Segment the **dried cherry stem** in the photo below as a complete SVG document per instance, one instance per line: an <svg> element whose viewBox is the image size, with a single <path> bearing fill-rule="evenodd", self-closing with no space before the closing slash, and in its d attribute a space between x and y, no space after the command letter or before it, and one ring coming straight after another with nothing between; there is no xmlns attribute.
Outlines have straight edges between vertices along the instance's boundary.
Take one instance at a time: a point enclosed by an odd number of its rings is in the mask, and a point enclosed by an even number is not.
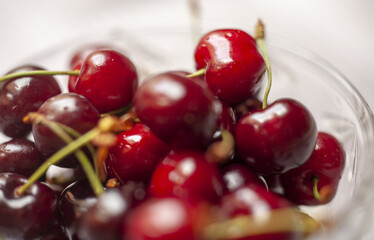
<svg viewBox="0 0 374 240"><path fill-rule="evenodd" d="M204 68L198 70L197 71L186 76L187 77L191 77L189 78L201 76L205 74L206 73L206 69Z"/></svg>
<svg viewBox="0 0 374 240"><path fill-rule="evenodd" d="M40 70L37 70L33 71L28 71L12 73L6 75L2 77L0 77L0 82L3 81L15 78L24 77L36 76L49 75L62 75L79 76L80 70L68 71L54 71Z"/></svg>
<svg viewBox="0 0 374 240"><path fill-rule="evenodd" d="M73 152L85 145L93 139L98 136L102 133L112 131L113 127L114 129L118 123L110 117L105 117L100 120L97 126L84 134L80 137L71 142L62 148L53 155L39 167L29 179L27 183L19 187L17 191L19 194L23 194L27 189L30 186L35 182L42 177L47 170L49 166L57 163L69 155Z"/></svg>
<svg viewBox="0 0 374 240"><path fill-rule="evenodd" d="M99 179L103 182L106 180L107 176L107 174L105 170L105 162L107 158L108 154L108 147L99 147L96 153L98 155L96 156L98 168L98 173Z"/></svg>
<svg viewBox="0 0 374 240"><path fill-rule="evenodd" d="M47 127L52 131L67 144L73 142L73 138L66 132L54 121L48 119L43 115L39 113L31 112L24 117L24 122L30 122L43 125ZM88 158L85 154L81 149L77 149L74 153L81 165L90 183L93 190L96 195L100 195L104 191L101 183L95 172L92 167ZM23 188L20 188L18 193L23 194ZM29 180L33 177L34 173Z"/></svg>
<svg viewBox="0 0 374 240"><path fill-rule="evenodd" d="M213 223L205 227L202 231L202 238L208 240L243 239L247 237L285 232L300 232L306 236L316 231L320 228L320 224L317 221L306 214L296 210L293 208L283 208L271 211L270 216L266 215L266 222L257 220L262 216L242 215L223 221Z"/></svg>
<svg viewBox="0 0 374 240"><path fill-rule="evenodd" d="M211 161L220 163L228 159L234 150L235 143L235 139L234 138L230 132L226 130L222 130L221 135L222 140L214 143L210 145L206 152L206 157Z"/></svg>
<svg viewBox="0 0 374 240"><path fill-rule="evenodd" d="M258 45L263 55L267 71L268 80L264 95L262 109L263 107L263 109L267 107L267 102L272 83L272 73L267 51L264 40L265 34L264 29L264 25L261 20L258 20L255 31L255 38Z"/></svg>

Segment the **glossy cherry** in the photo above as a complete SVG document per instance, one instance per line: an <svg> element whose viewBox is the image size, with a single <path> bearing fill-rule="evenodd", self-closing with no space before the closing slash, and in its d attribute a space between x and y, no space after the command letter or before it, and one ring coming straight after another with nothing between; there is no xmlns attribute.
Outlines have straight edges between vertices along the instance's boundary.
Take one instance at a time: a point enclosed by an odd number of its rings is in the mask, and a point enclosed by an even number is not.
<svg viewBox="0 0 374 240"><path fill-rule="evenodd" d="M117 141L114 147L110 148L108 157L106 161L106 165L109 177L118 179L123 183L129 181L144 182L148 182L153 172L157 165L165 156L169 151L169 147L152 133L148 127L141 123L138 123L129 130L121 133L117 135Z"/></svg>
<svg viewBox="0 0 374 240"><path fill-rule="evenodd" d="M195 55L196 69L206 68L205 80L212 92L217 96L230 104L234 104L242 102L257 92L261 84L262 77L266 69L265 64L261 55L257 50L256 43L252 37L243 31L235 29L220 29L208 33L202 37L195 50Z"/></svg>
<svg viewBox="0 0 374 240"><path fill-rule="evenodd" d="M303 164L310 156L314 148L317 137L317 130L315 120L307 108L298 101L290 99L280 99L264 109L251 112L240 119L236 129L236 139L237 149L242 159L254 170L258 173L264 175L279 174Z"/></svg>
<svg viewBox="0 0 374 240"><path fill-rule="evenodd" d="M252 171L246 166L242 164L234 163L236 164L230 164L222 168L221 172L225 183L226 189L230 192L234 191L239 188L245 185L252 185L250 184L266 187L266 183L255 173Z"/></svg>
<svg viewBox="0 0 374 240"><path fill-rule="evenodd" d="M49 99L39 108L38 112L45 115L47 119L59 122L72 128L82 134L95 127L100 117L100 115L90 102L82 96L74 93L64 93ZM32 131L35 141L36 146L41 153L46 157L50 156L67 144L63 141L46 127L37 124L33 124ZM73 168L79 166L79 164L75 157L72 154L57 165L64 167L71 167Z"/></svg>
<svg viewBox="0 0 374 240"><path fill-rule="evenodd" d="M31 125L23 123L22 119L28 112L35 111L50 97L60 94L61 92L59 85L53 76L33 76L31 77L22 77L9 80L1 84L0 95L0 128L1 132L8 136L13 138L26 136L31 130ZM39 67L31 65L25 65L12 70L9 73L39 70L45 70Z"/></svg>
<svg viewBox="0 0 374 240"><path fill-rule="evenodd" d="M153 133L161 139L175 148L205 148L210 142L214 133L217 129L217 122L220 112L220 108L217 109L217 104L216 100L210 91L199 84L177 73L171 72L166 72L152 77L145 81L137 90L134 99L134 109L139 119L150 128Z"/></svg>
<svg viewBox="0 0 374 240"><path fill-rule="evenodd" d="M138 206L130 215L126 220L123 230L124 236L122 239L160 240L198 240L197 231L198 225L202 218L203 212L198 211L198 207L189 204L180 199L172 198L163 198L159 199L151 199Z"/></svg>
<svg viewBox="0 0 374 240"><path fill-rule="evenodd" d="M10 172L17 173L24 176L29 176L44 162L44 158L42 156L36 148L34 143L26 139L21 138L17 138L0 144L0 172Z"/></svg>
<svg viewBox="0 0 374 240"><path fill-rule="evenodd" d="M236 117L233 108L231 108L228 104L223 101L220 101L221 107L222 107L222 111L217 124L221 130L222 129L229 131L234 137L235 135L236 121Z"/></svg>
<svg viewBox="0 0 374 240"><path fill-rule="evenodd" d="M77 239L77 233L78 223L81 216L92 206L96 203L97 199L90 186L87 180L79 180L68 186L63 192L60 197L58 205L59 213L59 221L61 225L65 230L70 239Z"/></svg>
<svg viewBox="0 0 374 240"><path fill-rule="evenodd" d="M80 70L82 67L84 61L88 55L95 51L102 50L108 50L112 49L112 47L100 44L94 44L92 45L88 45L81 48L76 51L73 55L70 61L70 68L73 70ZM69 76L68 84L68 88L69 92L74 92L75 87L78 77L74 76Z"/></svg>
<svg viewBox="0 0 374 240"><path fill-rule="evenodd" d="M57 206L57 200L53 191L47 186L39 182L35 183L22 195L18 195L16 189L27 182L27 178L21 175L13 173L0 173L0 235L6 239L33 239L41 236L48 231L55 221L57 214L56 208Z"/></svg>
<svg viewBox="0 0 374 240"><path fill-rule="evenodd" d="M78 235L80 240L121 240L122 227L125 217L131 209L144 200L146 191L143 185L132 183L128 183L120 189L110 189L99 197L95 205L89 208L87 212L83 214L79 221Z"/></svg>
<svg viewBox="0 0 374 240"><path fill-rule="evenodd" d="M131 61L125 56L113 50L103 50L99 51L96 51L90 54L83 63L78 79L75 86L75 92L84 96L97 108L100 113L105 113L119 109L131 103L135 91L138 85L138 80L135 67Z"/></svg>
<svg viewBox="0 0 374 240"><path fill-rule="evenodd" d="M207 161L203 153L192 151L172 151L157 167L152 176L150 187L151 194L156 197L178 197L193 201L207 201L216 202L221 195L223 194L224 188L223 180L216 165Z"/></svg>
<svg viewBox="0 0 374 240"><path fill-rule="evenodd" d="M247 184L239 188L234 191L223 196L219 204L219 208L217 209L219 218L223 220L245 215L251 216L259 225L266 226L271 217L270 214L274 210L293 207L293 205L285 199L269 191L264 187L251 184ZM265 234L235 238L237 240L281 240L300 239L300 234L296 230L296 226L297 222L295 220L295 231L290 230L286 232L278 233Z"/></svg>
<svg viewBox="0 0 374 240"><path fill-rule="evenodd" d="M291 201L297 204L306 205L318 205L331 201L335 195L338 187L338 184L343 172L345 164L345 152L342 146L336 138L327 133L319 132L315 148L312 154L305 164L299 167L291 170L285 173L280 176L281 182L285 192L285 196ZM318 178L317 188L321 195L324 194L323 199L317 200L313 193L313 181Z"/></svg>

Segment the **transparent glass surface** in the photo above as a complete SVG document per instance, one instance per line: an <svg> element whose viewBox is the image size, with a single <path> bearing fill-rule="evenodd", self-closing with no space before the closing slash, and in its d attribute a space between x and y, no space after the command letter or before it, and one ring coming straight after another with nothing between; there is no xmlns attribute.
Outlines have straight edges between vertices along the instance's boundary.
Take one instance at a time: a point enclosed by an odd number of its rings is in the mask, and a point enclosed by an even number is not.
<svg viewBox="0 0 374 240"><path fill-rule="evenodd" d="M337 194L331 203L324 206L314 207L302 207L303 210L324 224L324 230L312 235L309 239L340 239L358 239L374 223L370 218L373 212L374 188L374 143L373 116L366 102L349 82L330 65L314 54L291 42L276 36L269 34L266 41L273 72L273 83L269 98L270 102L282 97L296 98L307 106L315 117L319 131L324 131L332 134L339 139L344 146L347 158L344 174L341 180ZM152 74L169 70L181 70L194 71L194 62L193 58L196 36L187 31L179 29L166 31L158 30L129 32L101 33L86 37L82 39L78 38L32 57L25 59L23 63L35 63L52 70L67 69L70 58L74 51L87 44L108 44L122 51L134 62L142 79ZM67 77L57 77L66 91Z"/></svg>

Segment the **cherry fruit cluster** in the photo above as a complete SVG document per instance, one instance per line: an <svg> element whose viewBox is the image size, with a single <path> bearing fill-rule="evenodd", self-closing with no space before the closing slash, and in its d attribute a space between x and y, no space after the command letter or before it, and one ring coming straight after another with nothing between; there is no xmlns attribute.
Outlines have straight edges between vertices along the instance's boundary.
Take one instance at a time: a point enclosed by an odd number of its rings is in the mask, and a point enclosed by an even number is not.
<svg viewBox="0 0 374 240"><path fill-rule="evenodd" d="M335 195L345 164L345 151L336 138L326 132L318 132L316 123L311 113L301 102L291 98L278 99L267 106L267 95L262 102L257 99L266 72L271 83L271 70L262 36L252 37L244 31L233 29L219 29L208 33L202 37L195 50L196 74L177 70L151 75L139 86L136 68L129 58L107 46L87 46L74 55L68 72L49 72L32 65L15 68L2 78L0 93L0 130L12 140L0 144L0 239L70 239L93 240L97 239L142 240L244 239L248 240L301 239L320 226L312 218L298 210L297 205L318 205L328 203ZM69 93L62 93L53 74L69 74ZM273 193L274 180L282 192ZM24 139L31 131L34 141Z"/></svg>

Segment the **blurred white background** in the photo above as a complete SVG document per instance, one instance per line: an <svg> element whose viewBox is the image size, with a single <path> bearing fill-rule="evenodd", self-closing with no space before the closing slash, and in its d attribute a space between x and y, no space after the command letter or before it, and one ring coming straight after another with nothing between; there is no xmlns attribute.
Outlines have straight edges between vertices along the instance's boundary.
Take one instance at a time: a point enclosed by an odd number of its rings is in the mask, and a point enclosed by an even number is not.
<svg viewBox="0 0 374 240"><path fill-rule="evenodd" d="M254 26L259 17L266 23L267 30L290 39L316 53L333 65L352 82L367 100L370 106L374 108L374 57L374 0L368 0L263 0L259 1L251 0L200 0L202 16L206 23L214 24L218 27L236 27L250 29ZM1 34L0 55L0 74L3 74L25 58L37 54L41 51L64 43L69 40L82 38L102 32L121 30L130 30L163 26L188 26L190 19L188 0L78 0L66 0L62 1L44 0L16 0L14 1L0 1L0 30ZM366 236L367 240L374 239L374 230Z"/></svg>

